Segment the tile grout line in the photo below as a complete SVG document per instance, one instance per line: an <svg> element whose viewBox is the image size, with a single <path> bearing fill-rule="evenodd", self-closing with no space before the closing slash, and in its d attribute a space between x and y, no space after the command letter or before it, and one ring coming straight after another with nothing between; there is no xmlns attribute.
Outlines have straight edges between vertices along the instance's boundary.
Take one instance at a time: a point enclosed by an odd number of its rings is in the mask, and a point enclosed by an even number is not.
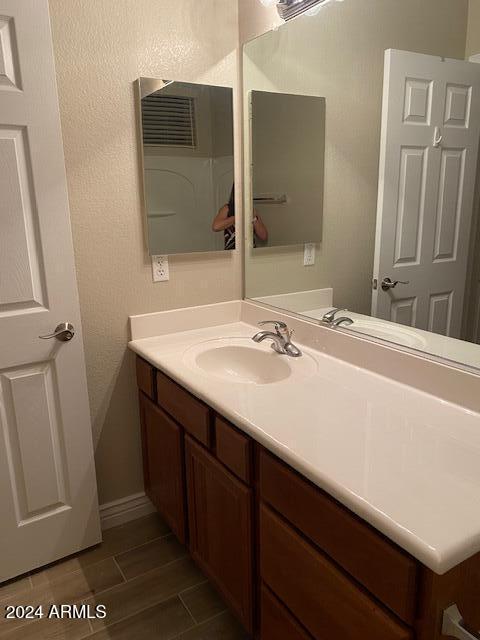
<svg viewBox="0 0 480 640"><path fill-rule="evenodd" d="M196 626L191 628L199 628L204 625L221 616L224 615L226 610L225 610L198 624ZM188 629L172 637L170 640L178 640L176 639L183 637L181 636L192 629Z"/></svg>
<svg viewBox="0 0 480 640"><path fill-rule="evenodd" d="M115 621L110 624L106 624L102 627L97 629L93 628L93 622L92 624L93 632L96 633L100 631L104 631L111 627L112 627L131 618L143 613L179 596L177 592L154 603L142 608L137 610L129 615L122 617ZM192 627L189 627L189 629L193 628L199 624L195 623ZM191 618L194 619L187 608L187 612L190 613ZM194 585L194 587L200 585ZM108 614L106 618L108 620ZM198 584L203 584L202 582Z"/></svg>
<svg viewBox="0 0 480 640"><path fill-rule="evenodd" d="M116 588L129 584L140 578L158 570L163 569L177 562L183 561L189 556L184 556L171 561L158 567L155 567L128 580L124 583L122 583L115 585L96 593L92 593L87 599L89 600L92 598L97 598L111 591ZM197 586L201 583L197 583L192 586ZM177 594L173 594L173 595L169 597L173 597Z"/></svg>
<svg viewBox="0 0 480 640"><path fill-rule="evenodd" d="M96 566L111 559L116 559L116 556L120 556L122 555L138 549L149 544L164 539L174 534L170 532L168 533L148 541L127 549L116 554L109 555L102 559L87 565L83 567L81 566L60 576L57 578L50 581L48 579L44 582L38 584L34 584L30 575L29 577L32 585L31 589L42 588L40 587L47 588L53 585L56 585L67 577L70 577L74 574L79 573ZM61 566L62 562L66 562L77 559L80 556L74 556L74 557L58 561L58 566ZM48 571L50 567L47 568L42 571ZM42 573L41 569L38 573Z"/></svg>
<svg viewBox="0 0 480 640"><path fill-rule="evenodd" d="M198 625L199 624L197 620L195 618L187 605L183 599L180 592L179 594L178 592L177 596L185 609L192 619L194 623L194 625Z"/></svg>
<svg viewBox="0 0 480 640"><path fill-rule="evenodd" d="M182 590L180 593L180 594L184 594L189 592L201 586L209 583L209 581L206 577L202 582L195 585Z"/></svg>
<svg viewBox="0 0 480 640"><path fill-rule="evenodd" d="M140 549L140 548L169 537L174 536L173 532L169 531L169 532L165 534L152 539L134 546L122 551L118 553L113 554L108 557L115 557L124 555L132 551Z"/></svg>
<svg viewBox="0 0 480 640"><path fill-rule="evenodd" d="M117 568L121 576L124 581L124 583L126 583L128 582L118 562L116 558L116 556L112 556L112 559L114 564ZM118 586L117 584L116 586Z"/></svg>

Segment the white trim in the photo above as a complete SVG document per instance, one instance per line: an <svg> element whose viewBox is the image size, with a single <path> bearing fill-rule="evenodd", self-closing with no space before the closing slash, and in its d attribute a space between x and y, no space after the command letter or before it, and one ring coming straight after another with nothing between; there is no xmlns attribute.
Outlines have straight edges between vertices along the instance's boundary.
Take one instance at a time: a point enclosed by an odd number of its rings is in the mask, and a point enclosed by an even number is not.
<svg viewBox="0 0 480 640"><path fill-rule="evenodd" d="M100 513L101 527L103 531L119 525L123 524L154 512L156 510L154 506L144 493L139 493L101 505L99 509Z"/></svg>
<svg viewBox="0 0 480 640"><path fill-rule="evenodd" d="M469 61L475 63L480 63L480 54L477 54L470 56Z"/></svg>

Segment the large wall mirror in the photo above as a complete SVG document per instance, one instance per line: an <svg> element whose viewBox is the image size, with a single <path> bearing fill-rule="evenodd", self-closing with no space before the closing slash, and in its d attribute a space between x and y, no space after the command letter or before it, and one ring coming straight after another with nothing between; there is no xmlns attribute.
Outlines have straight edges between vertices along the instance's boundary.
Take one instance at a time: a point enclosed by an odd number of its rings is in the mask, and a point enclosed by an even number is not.
<svg viewBox="0 0 480 640"><path fill-rule="evenodd" d="M336 315L341 331L353 331L480 369L480 250L479 213L480 63L480 13L475 0L348 0L326 3L315 15L305 14L244 45L244 84L246 160L246 297L322 321L333 307L349 310ZM255 96L276 93L280 104L284 96L310 96L322 102L317 115L307 122L311 135L301 162L286 153L282 155L281 180L300 180L308 192L290 198L289 215L274 222L286 225L279 246L253 245L255 218L262 205L256 197L282 195L292 189L280 183L264 195L256 169ZM291 142L291 131L278 120L261 135L263 148L281 149L282 141ZM307 214L322 231L317 237L298 236L296 245L287 241L288 229ZM304 241L316 243L315 260L305 260ZM308 111L296 108L290 118L293 127ZM264 205L259 216L267 223ZM269 112L276 114L274 100ZM316 174L317 183L306 177ZM321 191L322 205L316 206Z"/></svg>
<svg viewBox="0 0 480 640"><path fill-rule="evenodd" d="M227 216L228 203L233 203L234 166L232 88L141 78L138 82L141 146L143 166L144 202L148 250L150 255L156 255L224 250L225 246L224 229L216 228L213 223L221 210Z"/></svg>

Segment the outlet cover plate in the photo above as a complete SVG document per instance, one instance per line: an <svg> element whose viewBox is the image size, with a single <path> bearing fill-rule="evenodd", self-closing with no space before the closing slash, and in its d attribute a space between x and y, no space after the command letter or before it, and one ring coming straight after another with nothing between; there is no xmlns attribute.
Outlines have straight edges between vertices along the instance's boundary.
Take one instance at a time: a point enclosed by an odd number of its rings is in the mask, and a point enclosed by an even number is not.
<svg viewBox="0 0 480 640"><path fill-rule="evenodd" d="M315 243L306 243L304 246L304 266L311 266L315 264L315 250L316 248Z"/></svg>
<svg viewBox="0 0 480 640"><path fill-rule="evenodd" d="M164 255L158 255L156 256L152 256L152 272L153 282L162 282L169 281L169 267L168 256Z"/></svg>

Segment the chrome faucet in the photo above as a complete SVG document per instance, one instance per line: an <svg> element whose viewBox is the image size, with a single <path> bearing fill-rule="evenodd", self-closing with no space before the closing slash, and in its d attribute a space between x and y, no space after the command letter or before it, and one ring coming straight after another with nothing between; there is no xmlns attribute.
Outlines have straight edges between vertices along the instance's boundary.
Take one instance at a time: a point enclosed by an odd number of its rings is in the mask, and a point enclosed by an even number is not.
<svg viewBox="0 0 480 640"><path fill-rule="evenodd" d="M337 319L336 318L336 314L345 311L349 311L346 309L335 308L324 314L322 321L330 326L337 327L342 325L349 326L353 324L353 320L349 317L343 316Z"/></svg>
<svg viewBox="0 0 480 640"><path fill-rule="evenodd" d="M332 326L336 327L344 325L345 326L350 326L355 323L354 322L351 318L345 316L337 319L332 322Z"/></svg>
<svg viewBox="0 0 480 640"><path fill-rule="evenodd" d="M258 323L259 326L272 325L275 327L275 332L269 331L261 331L254 335L252 339L255 343L260 343L267 339L272 340L272 347L277 353L291 357L298 357L302 356L302 352L291 341L291 337L293 332L289 330L287 325L281 321L263 321Z"/></svg>

